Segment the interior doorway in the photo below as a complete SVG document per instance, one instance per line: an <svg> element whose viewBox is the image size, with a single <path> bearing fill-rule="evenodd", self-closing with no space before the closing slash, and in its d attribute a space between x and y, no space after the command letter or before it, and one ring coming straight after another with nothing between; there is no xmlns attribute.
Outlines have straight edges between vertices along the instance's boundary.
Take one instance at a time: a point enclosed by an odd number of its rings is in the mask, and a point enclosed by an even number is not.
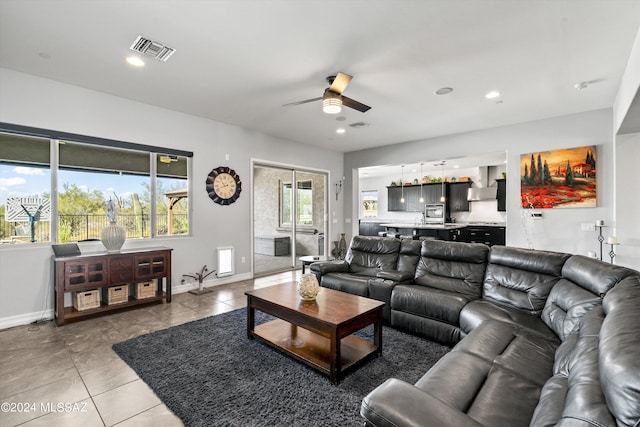
<svg viewBox="0 0 640 427"><path fill-rule="evenodd" d="M323 171L314 171L291 166L276 165L262 162L253 162L253 269L254 277L301 268L298 257L310 255L325 255L327 250L325 238L327 223L327 191L328 173Z"/></svg>

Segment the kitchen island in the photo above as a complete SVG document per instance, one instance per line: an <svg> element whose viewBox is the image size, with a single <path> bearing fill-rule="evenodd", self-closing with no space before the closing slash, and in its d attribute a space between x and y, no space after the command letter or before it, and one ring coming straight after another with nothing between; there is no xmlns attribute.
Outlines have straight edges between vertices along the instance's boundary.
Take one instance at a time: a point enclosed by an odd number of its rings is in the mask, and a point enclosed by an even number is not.
<svg viewBox="0 0 640 427"><path fill-rule="evenodd" d="M421 237L451 241L458 241L474 243L483 243L490 246L495 245L505 245L506 239L506 224L497 222L481 222L459 223L431 224L392 223L379 223L380 227L384 227L387 232L395 233L401 237L418 239Z"/></svg>

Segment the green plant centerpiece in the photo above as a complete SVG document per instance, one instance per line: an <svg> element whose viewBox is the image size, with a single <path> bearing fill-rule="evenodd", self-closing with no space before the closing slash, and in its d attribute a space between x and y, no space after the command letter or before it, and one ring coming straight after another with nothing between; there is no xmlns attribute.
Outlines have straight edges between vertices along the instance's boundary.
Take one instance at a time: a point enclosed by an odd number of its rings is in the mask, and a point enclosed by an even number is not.
<svg viewBox="0 0 640 427"><path fill-rule="evenodd" d="M204 288L203 283L205 278L212 274L216 272L216 270L209 271L206 265L204 265L199 272L191 274L183 274L181 282L183 284L188 281L198 281L198 289L190 290L189 293L200 295L204 293L210 292L213 290L212 287Z"/></svg>

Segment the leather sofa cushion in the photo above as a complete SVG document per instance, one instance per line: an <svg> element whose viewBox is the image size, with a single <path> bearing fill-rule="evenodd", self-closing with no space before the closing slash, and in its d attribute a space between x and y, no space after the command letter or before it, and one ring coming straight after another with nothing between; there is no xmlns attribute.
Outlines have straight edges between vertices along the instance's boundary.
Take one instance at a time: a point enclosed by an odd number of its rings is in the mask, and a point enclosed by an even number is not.
<svg viewBox="0 0 640 427"><path fill-rule="evenodd" d="M542 386L552 374L554 355L556 345L547 341L543 337L514 325L496 321L487 321L477 328L434 365L415 385L447 405L464 412L482 425L491 426L527 426L537 403Z"/></svg>
<svg viewBox="0 0 640 427"><path fill-rule="evenodd" d="M539 334L552 342L557 344L559 340L554 331L549 328L539 317L533 316L525 311L519 310L507 305L496 304L488 300L475 300L464 306L460 314L459 320L461 330L465 333L469 333L479 326L484 320L497 320L522 327L535 332Z"/></svg>
<svg viewBox="0 0 640 427"><path fill-rule="evenodd" d="M351 273L373 277L381 270L395 270L397 265L399 249L400 249L400 240L392 238L383 238L372 236L354 236L345 257L345 261L349 264L349 270Z"/></svg>
<svg viewBox="0 0 640 427"><path fill-rule="evenodd" d="M606 316L604 320L600 334L599 352L600 378L605 396L610 410L621 425L640 425L640 278L635 276L626 278L614 287L605 297L603 303L603 310Z"/></svg>
<svg viewBox="0 0 640 427"><path fill-rule="evenodd" d="M422 243L421 257L416 269L414 283L461 294L474 299L481 297L482 284L485 273L489 250L488 246L481 244L475 244L456 242L447 242L431 240L427 240Z"/></svg>
<svg viewBox="0 0 640 427"><path fill-rule="evenodd" d="M397 270L403 272L411 272L412 277L415 272L417 264L420 258L421 246L422 241L401 239L399 254L397 264Z"/></svg>
<svg viewBox="0 0 640 427"><path fill-rule="evenodd" d="M599 296L595 295L571 281L563 278L554 286L545 304L541 317L544 323L552 329L561 340L564 340L575 327L580 318L594 307L601 305L602 300Z"/></svg>
<svg viewBox="0 0 640 427"><path fill-rule="evenodd" d="M390 310L391 326L408 332L414 335L424 337L432 341L444 344L444 345L453 346L461 340L462 335L459 327L440 320L416 315L402 311Z"/></svg>
<svg viewBox="0 0 640 427"><path fill-rule="evenodd" d="M553 287L541 315L543 321L563 340L570 333L583 315L594 307L600 305L604 296L613 286L632 272L631 270L579 255L573 255L565 263L562 270L563 278Z"/></svg>
<svg viewBox="0 0 640 427"><path fill-rule="evenodd" d="M573 255L567 260L562 269L562 276L594 294L603 297L616 284L626 277L634 274L633 270L627 268L606 263L585 256L577 255Z"/></svg>
<svg viewBox="0 0 640 427"><path fill-rule="evenodd" d="M368 295L368 282L370 278L369 276L362 276L349 273L328 273L330 274L323 275L321 279L321 286L355 295L367 297Z"/></svg>
<svg viewBox="0 0 640 427"><path fill-rule="evenodd" d="M616 422L609 411L601 386L599 376L600 367L598 354L599 338L598 334L603 321L603 312L601 307L596 307L580 319L577 328L570 334L557 351L553 377L548 380L541 393L541 397L531 420L531 427L554 425L572 425L615 426Z"/></svg>
<svg viewBox="0 0 640 427"><path fill-rule="evenodd" d="M391 298L391 306L392 310L401 311L425 317L436 319L457 326L459 323L459 314L461 310L471 299L463 295L451 292L434 289L419 285L399 285L394 288Z"/></svg>
<svg viewBox="0 0 640 427"><path fill-rule="evenodd" d="M483 286L483 298L526 311L533 315L539 316L541 313L551 289L560 279L562 267L570 255L561 253L500 246L493 246L490 251L489 260Z"/></svg>

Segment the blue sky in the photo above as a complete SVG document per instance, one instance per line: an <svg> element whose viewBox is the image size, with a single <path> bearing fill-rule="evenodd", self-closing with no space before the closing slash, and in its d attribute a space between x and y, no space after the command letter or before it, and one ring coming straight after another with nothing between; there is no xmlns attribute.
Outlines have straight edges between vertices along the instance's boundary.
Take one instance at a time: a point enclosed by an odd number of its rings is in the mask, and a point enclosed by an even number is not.
<svg viewBox="0 0 640 427"><path fill-rule="evenodd" d="M59 190L61 191L63 182L75 183L84 191L100 190L107 200L115 192L119 197L130 198L133 191L142 196L143 184L149 179L141 176L72 172L68 171L58 171ZM0 205L4 205L8 197L27 197L50 192L50 171L46 169L9 165L0 165Z"/></svg>

